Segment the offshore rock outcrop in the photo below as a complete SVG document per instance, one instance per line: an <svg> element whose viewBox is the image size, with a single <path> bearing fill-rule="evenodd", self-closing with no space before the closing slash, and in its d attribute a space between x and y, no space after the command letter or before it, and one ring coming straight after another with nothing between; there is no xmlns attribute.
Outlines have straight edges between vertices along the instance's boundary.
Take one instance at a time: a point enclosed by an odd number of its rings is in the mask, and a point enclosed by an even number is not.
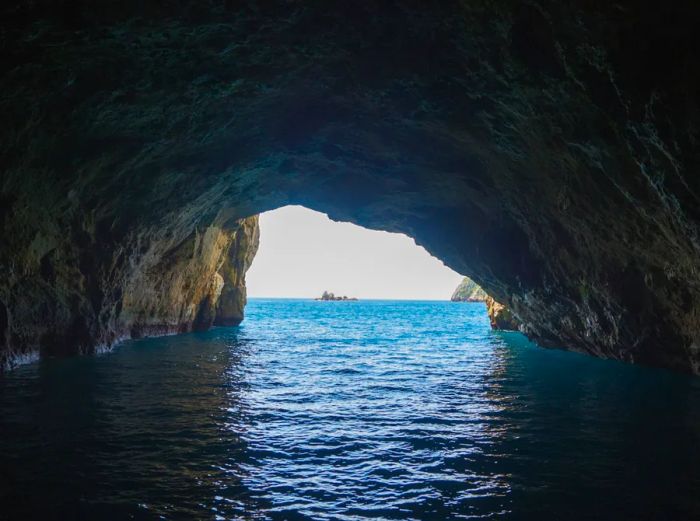
<svg viewBox="0 0 700 521"><path fill-rule="evenodd" d="M200 297L216 295L216 281L183 279L183 300L165 289L181 283L171 268L185 261L178 249L183 242L224 250L209 226L225 230L241 219L291 202L369 227L406 233L455 270L464 273L510 309L528 335L544 345L561 346L603 357L700 372L700 141L699 3L686 1L660 3L557 1L367 2L244 2L178 0L173 2L66 2L26 0L0 6L0 43L3 55L0 83L0 337L3 359L43 350L48 354L86 350L131 331L201 327L211 321Z"/></svg>
<svg viewBox="0 0 700 521"><path fill-rule="evenodd" d="M344 295L342 296L337 296L332 292L324 291L321 297L316 298L315 300L320 301L357 301L358 299L354 297L348 297Z"/></svg>
<svg viewBox="0 0 700 521"><path fill-rule="evenodd" d="M486 302L487 296L484 290L468 277L465 277L455 290L452 295L450 300L456 302Z"/></svg>

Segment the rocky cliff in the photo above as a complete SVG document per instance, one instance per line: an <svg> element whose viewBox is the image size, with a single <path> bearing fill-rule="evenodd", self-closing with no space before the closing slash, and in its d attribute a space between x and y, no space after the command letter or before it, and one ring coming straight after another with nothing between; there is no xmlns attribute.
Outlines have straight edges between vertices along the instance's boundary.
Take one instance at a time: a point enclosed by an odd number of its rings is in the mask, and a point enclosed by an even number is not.
<svg viewBox="0 0 700 521"><path fill-rule="evenodd" d="M494 300L492 297L488 296L484 290L468 277L465 277L455 290L451 297L451 301L456 302L482 302L486 303L487 311L492 329L499 330L508 330L517 331L521 329L518 320L514 317L512 312L504 305Z"/></svg>
<svg viewBox="0 0 700 521"><path fill-rule="evenodd" d="M246 299L245 272L249 267L258 245L258 216L230 221L223 211L212 220L165 223L127 235L105 252L100 231L85 222L78 240L74 234L63 235L60 228L43 230L32 237L15 236L14 247L25 254L17 259L17 269L0 283L3 348L0 352L0 364L5 368L38 357L92 352L109 347L122 339L208 329L213 323L230 325L241 322Z"/></svg>
<svg viewBox="0 0 700 521"><path fill-rule="evenodd" d="M122 335L203 327L209 323L219 284L216 258L239 220L287 203L301 204L368 227L406 233L458 272L466 274L512 311L526 333L540 343L628 361L700 372L700 176L699 36L700 4L685 0L661 3L566 0L409 2L246 2L177 0L172 2L77 2L24 0L0 6L0 113L0 348L4 360L40 351L51 354L85 351Z"/></svg>
<svg viewBox="0 0 700 521"><path fill-rule="evenodd" d="M487 296L486 301L487 311L492 329L499 330L517 331L521 329L519 322L513 315L511 311L505 306L496 301L491 297Z"/></svg>
<svg viewBox="0 0 700 521"><path fill-rule="evenodd" d="M485 302L487 298L487 295L481 287L466 276L462 281L454 291L451 297L451 301L480 302Z"/></svg>

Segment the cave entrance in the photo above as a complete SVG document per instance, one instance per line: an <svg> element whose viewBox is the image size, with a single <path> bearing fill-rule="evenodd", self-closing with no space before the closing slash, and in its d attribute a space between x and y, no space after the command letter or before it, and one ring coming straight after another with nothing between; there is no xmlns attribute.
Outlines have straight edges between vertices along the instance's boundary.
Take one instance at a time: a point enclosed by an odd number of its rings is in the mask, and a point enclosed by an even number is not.
<svg viewBox="0 0 700 521"><path fill-rule="evenodd" d="M447 300L462 279L461 275L449 268L406 235L369 229L347 222L333 221L325 214L300 206L287 206L260 214L260 246L251 267L246 276L248 297L319 298L325 292L357 299Z"/></svg>

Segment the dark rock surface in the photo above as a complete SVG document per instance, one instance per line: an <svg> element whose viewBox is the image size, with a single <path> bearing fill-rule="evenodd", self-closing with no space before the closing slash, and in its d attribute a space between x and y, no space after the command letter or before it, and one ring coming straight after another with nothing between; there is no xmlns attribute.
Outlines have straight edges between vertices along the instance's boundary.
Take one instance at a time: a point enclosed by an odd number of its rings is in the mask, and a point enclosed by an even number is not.
<svg viewBox="0 0 700 521"><path fill-rule="evenodd" d="M315 300L320 301L357 301L358 299L354 297L349 298L345 295L341 296L340 295L336 296L333 292L324 291L321 297L316 298Z"/></svg>
<svg viewBox="0 0 700 521"><path fill-rule="evenodd" d="M211 305L212 281L178 275L204 242L219 251L218 236L236 228L239 219L288 203L302 204L369 227L407 233L457 271L465 273L511 310L527 333L541 343L629 361L700 372L700 301L698 56L700 4L686 0L662 3L582 1L342 2L119 1L90 2L28 1L0 6L0 43L3 55L0 83L0 339L4 361L42 351L48 354L88 351L121 335L206 326L212 321Z"/></svg>

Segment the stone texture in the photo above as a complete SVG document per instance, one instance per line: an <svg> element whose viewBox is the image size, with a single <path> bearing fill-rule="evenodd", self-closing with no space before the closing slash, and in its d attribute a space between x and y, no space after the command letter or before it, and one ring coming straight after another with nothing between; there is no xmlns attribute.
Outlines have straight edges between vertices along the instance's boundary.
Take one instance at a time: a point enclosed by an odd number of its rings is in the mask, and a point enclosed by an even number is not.
<svg viewBox="0 0 700 521"><path fill-rule="evenodd" d="M496 301L491 297L487 296L486 301L487 311L492 329L499 330L506 330L517 331L521 329L517 319L513 315L511 311L505 306Z"/></svg>
<svg viewBox="0 0 700 521"><path fill-rule="evenodd" d="M20 1L0 7L0 43L3 55L0 94L0 336L4 361L24 356L80 352L135 330L177 330L211 322L211 315L197 313L197 299L215 296L219 281L176 274L175 265L198 274L184 252L225 249L212 227L227 231L240 219L288 203L302 204L369 227L407 233L458 272L466 274L512 311L526 333L541 343L628 361L700 372L699 107L698 31L700 4L688 0L651 4L641 2L468 0L459 2L194 2L61 2ZM217 263L202 257L202 273Z"/></svg>
<svg viewBox="0 0 700 521"><path fill-rule="evenodd" d="M203 228L191 224L186 227L145 229L125 240L103 264L92 259L102 246L94 235L86 235L85 242L73 243L72 236L52 238L51 247L39 257L38 265L32 265L32 257L19 258L26 274L4 282L3 301L8 303L12 314L4 317L5 341L0 359L4 368L35 359L41 354L47 356L90 353L110 347L122 339L209 329L213 322L229 325L241 323L246 299L244 275L258 246L258 216L230 221L220 215Z"/></svg>
<svg viewBox="0 0 700 521"><path fill-rule="evenodd" d="M223 287L217 305L213 323L220 326L230 326L237 325L244 319L244 309L246 302L245 274L251 265L259 244L259 231L258 222L257 218L248 218L241 221L241 227L235 232L219 272L222 277Z"/></svg>

